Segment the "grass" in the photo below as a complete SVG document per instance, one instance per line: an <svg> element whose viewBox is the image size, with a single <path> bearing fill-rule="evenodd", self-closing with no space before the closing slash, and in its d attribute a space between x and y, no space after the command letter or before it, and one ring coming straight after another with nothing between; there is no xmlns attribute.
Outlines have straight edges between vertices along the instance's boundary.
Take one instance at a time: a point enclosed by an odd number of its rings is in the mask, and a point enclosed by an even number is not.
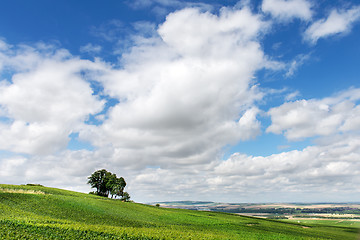
<svg viewBox="0 0 360 240"><path fill-rule="evenodd" d="M346 224L342 225L328 224L283 222L279 221L240 216L232 214L223 213L162 208L135 203L127 203L116 200L108 199L92 195L40 186L0 185L0 239L343 239L357 239L359 229Z"/></svg>
<svg viewBox="0 0 360 240"><path fill-rule="evenodd" d="M337 227L352 227L360 229L360 221L348 220L344 220L326 219L327 220L319 219L315 220L311 219L303 219L299 220L293 219L295 220L284 220L284 222L296 222L302 224L309 225L323 225Z"/></svg>

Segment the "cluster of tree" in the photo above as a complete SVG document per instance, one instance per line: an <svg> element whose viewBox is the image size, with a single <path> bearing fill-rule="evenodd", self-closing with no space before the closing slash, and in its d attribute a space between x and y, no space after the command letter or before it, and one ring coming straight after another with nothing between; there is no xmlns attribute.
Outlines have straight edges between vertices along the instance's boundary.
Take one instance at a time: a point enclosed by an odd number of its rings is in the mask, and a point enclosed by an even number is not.
<svg viewBox="0 0 360 240"><path fill-rule="evenodd" d="M314 208L312 209L308 208L304 208L300 210L300 213L318 213L337 214L358 214L360 213L360 209L356 208L344 207L331 207L327 208Z"/></svg>
<svg viewBox="0 0 360 240"><path fill-rule="evenodd" d="M126 183L123 177L117 177L116 174L111 173L104 169L96 171L89 177L88 178L88 184L90 184L92 188L96 188L96 192L94 194L101 196L108 197L111 195L111 198L116 197L114 198L119 197L124 201L128 201L130 200L130 196L127 192L123 192L126 185Z"/></svg>

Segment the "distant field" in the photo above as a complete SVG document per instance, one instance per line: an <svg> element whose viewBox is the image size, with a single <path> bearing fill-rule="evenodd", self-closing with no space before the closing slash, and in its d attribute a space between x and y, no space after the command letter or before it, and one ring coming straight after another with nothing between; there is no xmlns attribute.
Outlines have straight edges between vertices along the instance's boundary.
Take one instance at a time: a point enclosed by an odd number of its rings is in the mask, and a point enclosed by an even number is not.
<svg viewBox="0 0 360 240"><path fill-rule="evenodd" d="M280 209L278 208L308 209L341 208L353 208L360 209L360 203L300 203L262 203L264 204L258 203L219 203L213 202L191 201L174 201L170 202L159 202L162 206L167 207L176 207L188 209L195 209L202 210L206 208L227 210L232 209L242 209L240 208L249 209L266 209L275 208Z"/></svg>
<svg viewBox="0 0 360 240"><path fill-rule="evenodd" d="M339 226L334 222L308 222L280 221L241 216L233 214L204 211L197 211L165 208L133 203L126 203L116 200L75 192L39 186L0 185L0 239L145 239L275 239L357 239L359 230L357 226L349 225L345 222Z"/></svg>
<svg viewBox="0 0 360 240"><path fill-rule="evenodd" d="M318 204L320 203L306 204L300 204L292 203L294 204L284 203L275 203L273 204L256 204L248 206L245 206L245 208L292 208L307 208L311 209L320 208L338 208L345 207L356 208L360 208L360 204L354 203L324 203Z"/></svg>
<svg viewBox="0 0 360 240"><path fill-rule="evenodd" d="M202 202L190 201L181 201L179 202L164 202L161 204L165 207L171 207L189 209L206 210L228 212L235 213L242 216L247 216L261 218L267 218L281 220L281 221L308 225L306 224L317 225L324 225L338 227L352 227L360 229L360 204L356 203L277 203L267 204L233 203L230 204L226 203ZM327 211L332 213L318 213L321 212L327 212Z"/></svg>
<svg viewBox="0 0 360 240"><path fill-rule="evenodd" d="M288 220L284 220L282 221L289 222L294 222L302 224L313 224L311 225L317 224L321 225L340 226L360 228L360 221L356 220L341 220L323 219L290 219Z"/></svg>

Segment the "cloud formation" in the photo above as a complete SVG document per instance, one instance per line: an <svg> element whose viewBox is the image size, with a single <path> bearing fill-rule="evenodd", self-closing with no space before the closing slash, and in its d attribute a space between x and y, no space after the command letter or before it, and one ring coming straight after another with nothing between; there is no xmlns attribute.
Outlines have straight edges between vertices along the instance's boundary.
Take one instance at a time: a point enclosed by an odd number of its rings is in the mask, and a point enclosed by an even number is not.
<svg viewBox="0 0 360 240"><path fill-rule="evenodd" d="M262 3L262 11L265 13L269 13L275 18L281 21L288 21L294 19L292 18L297 18L308 21L312 18L312 3L306 0L264 0Z"/></svg>
<svg viewBox="0 0 360 240"><path fill-rule="evenodd" d="M330 12L329 16L325 19L321 19L311 24L309 28L305 32L304 38L308 41L314 44L319 40L317 39L328 37L333 35L342 34L349 32L353 24L360 19L360 6L355 6L351 8L346 10L345 9L339 10L335 9Z"/></svg>
<svg viewBox="0 0 360 240"><path fill-rule="evenodd" d="M80 52L84 53L88 53L93 54L101 52L102 48L100 45L94 45L91 43L87 43L89 44L80 47Z"/></svg>
<svg viewBox="0 0 360 240"><path fill-rule="evenodd" d="M141 167L152 165L165 167L176 165L203 163L213 160L217 153L224 145L251 138L260 132L260 124L256 118L258 110L254 105L255 101L262 98L262 94L252 82L252 76L256 70L262 68L267 60L256 39L266 26L258 16L252 14L249 9L235 10L223 8L219 16L193 9L186 9L170 14L162 25L158 29L159 36L148 39L142 39L123 60L124 68L110 71L98 77L104 87L104 92L113 98L117 98L120 102L110 110L106 121L100 126L91 126L80 133L80 137L91 141L94 146L102 147L111 144L118 152L119 156L126 156L127 164Z"/></svg>
<svg viewBox="0 0 360 240"><path fill-rule="evenodd" d="M52 51L51 46L41 46L36 49L26 46L21 46L17 48L9 48L1 56L3 67L15 72L8 81L2 81L0 85L0 112L8 121L0 123L0 149L9 151L32 154L49 154L66 148L70 134L82 125L89 115L101 111L104 103L94 95L89 83L81 76L81 72L91 67L91 62L74 58L67 52L61 49Z"/></svg>
<svg viewBox="0 0 360 240"><path fill-rule="evenodd" d="M356 104L360 97L360 89L350 89L332 97L321 99L300 100L292 102L288 102L278 107L270 109L268 113L270 115L272 122L266 131L273 133L280 134L284 133L287 139L292 140L299 140L307 137L322 136L328 136L340 132L355 131L360 129L358 124L360 119L359 112L360 106Z"/></svg>
<svg viewBox="0 0 360 240"><path fill-rule="evenodd" d="M157 28L157 34L138 38L134 40L135 45L129 53L123 55L121 68L115 68L110 64L99 61L83 60L73 56L65 50L44 44L33 46L19 45L13 47L1 41L1 67L11 72L0 84L0 111L2 119L0 126L0 142L1 150L12 152L11 158L3 157L2 164L8 169L21 160L24 166L34 166L27 168L25 176L36 176L41 166L47 166L50 172L59 170L58 165L67 165L64 155L72 133L79 133L79 140L88 141L97 149L89 154L103 160L114 168L144 169L150 166L168 168L191 165L205 165L221 157L221 149L226 145L253 138L260 133L260 123L256 118L260 111L254 104L264 96L252 78L257 70L273 64L264 54L257 38L268 28L268 24L262 21L260 16L253 14L248 7L240 9L223 8L218 15L190 8L175 12L169 15L164 23ZM104 166L99 159L96 166L91 163L83 164L95 168ZM115 103L110 106L106 104L113 99ZM23 153L31 155L28 157L20 157ZM97 124L92 123L93 118L97 119Z"/></svg>
<svg viewBox="0 0 360 240"><path fill-rule="evenodd" d="M354 183L359 182L360 165L357 159L360 157L360 142L357 135L348 135L344 137L335 137L320 143L316 146L309 146L302 150L296 150L268 156L251 156L239 153L234 154L224 161L214 162L201 169L197 168L177 169L170 170L164 169L147 169L140 172L132 181L132 189L137 193L148 197L149 202L160 196L165 200L182 199L191 199L192 194L196 192L200 199L228 202L229 197L238 202L253 202L255 197L259 201L291 201L290 199L300 198L307 201L322 201L326 195L327 201L348 201L349 197L359 196L358 192L354 190ZM275 198L273 193L277 193Z"/></svg>
<svg viewBox="0 0 360 240"><path fill-rule="evenodd" d="M196 8L205 10L210 11L214 7L210 4L205 3L198 1L192 1L170 0L133 0L131 1L127 1L127 2L131 7L136 9L141 8L139 9L146 8L151 8L153 12L154 12L159 15L163 16L168 14L168 10L165 9L169 8L173 8L177 9L186 8Z"/></svg>
<svg viewBox="0 0 360 240"><path fill-rule="evenodd" d="M297 72L298 68L299 68L309 59L311 55L309 54L303 54L296 56L294 60L289 64L288 70L285 75L287 77L291 77Z"/></svg>
<svg viewBox="0 0 360 240"><path fill-rule="evenodd" d="M158 25L146 22L138 22L133 25L138 34L131 36L127 47L118 51L122 55L117 64L98 59L83 60L58 47L41 43L34 46L9 44L0 40L0 181L14 183L36 182L51 186L87 191L86 178L92 171L102 168L121 174L129 183L129 191L135 200L146 201L188 199L195 198L218 201L257 201L267 196L267 201L275 200L273 193L287 192L284 202L297 194L313 193L323 202L324 191L330 194L341 192L344 199L354 193L354 182L358 182L360 145L358 133L360 124L360 89L354 88L323 99L305 99L294 101L302 94L296 89L286 96L287 90L262 89L256 78L258 71L268 67L274 70L288 70L286 76L293 76L301 65L313 55L298 54L291 63L274 62L264 51L264 36L271 31L271 24L280 21L290 21L295 18L311 22L313 14L312 6L308 1L300 0L285 1L265 0L261 8L273 18L266 22L263 13L253 13L245 0L234 7L223 7L216 13L204 11L204 7L194 8L190 7L168 14L165 21ZM284 134L290 141L316 137L313 146L269 156L252 156L237 152L222 161L224 147L254 138L260 135L268 116L272 119L266 133ZM92 33L116 45L123 30L123 22L114 20L90 29ZM349 10L335 12L347 28L356 21L358 12L355 7ZM308 32L318 23L320 29L327 29L325 20L319 20L306 31L312 41L333 34L334 30ZM278 95L288 101L267 111L266 92ZM180 1L137 1L141 4L159 5L167 7L182 6ZM71 138L75 141L86 141L92 149L69 150L68 145ZM90 43L81 48L82 52L98 53L102 47Z"/></svg>

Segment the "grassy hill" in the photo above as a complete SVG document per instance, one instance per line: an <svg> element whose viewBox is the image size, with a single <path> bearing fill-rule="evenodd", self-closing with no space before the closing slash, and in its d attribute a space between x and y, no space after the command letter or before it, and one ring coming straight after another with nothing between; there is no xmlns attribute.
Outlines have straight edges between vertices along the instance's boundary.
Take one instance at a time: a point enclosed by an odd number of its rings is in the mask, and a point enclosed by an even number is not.
<svg viewBox="0 0 360 240"><path fill-rule="evenodd" d="M128 203L87 194L39 186L0 185L0 239L343 239L357 239L359 229L346 226L342 227L331 226L324 224L317 224L302 225L249 217L238 216L233 214L177 209L162 208L134 203Z"/></svg>

